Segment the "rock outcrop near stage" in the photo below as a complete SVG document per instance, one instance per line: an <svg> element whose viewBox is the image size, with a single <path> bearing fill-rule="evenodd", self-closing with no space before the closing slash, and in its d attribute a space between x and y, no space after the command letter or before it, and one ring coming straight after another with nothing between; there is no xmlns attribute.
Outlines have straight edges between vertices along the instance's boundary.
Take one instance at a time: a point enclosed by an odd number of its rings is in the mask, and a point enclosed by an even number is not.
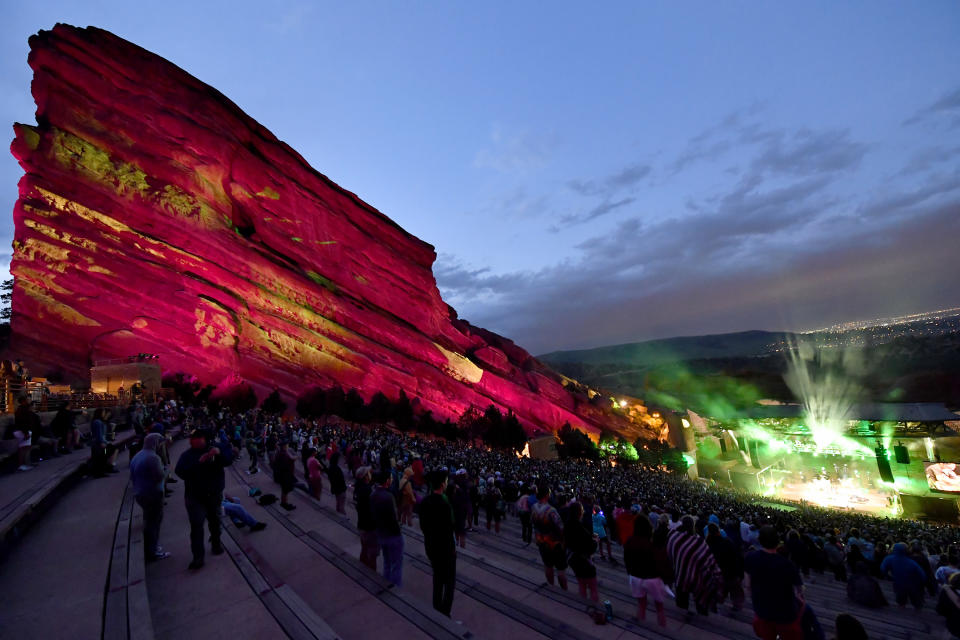
<svg viewBox="0 0 960 640"><path fill-rule="evenodd" d="M261 396L276 387L289 398L313 385L357 388L368 400L377 390L396 398L400 390L439 417L455 417L471 406L511 408L528 428L554 430L567 421L595 432L603 426L627 434L645 428L569 389L567 381L508 340L465 323L441 300L432 271L435 251L372 207L312 169L305 160L221 94L160 57L104 31L59 25L31 38L32 91L37 104L37 126L16 125L12 151L25 171L15 212L13 345L37 374L58 366L74 377L86 378L91 361L145 352L157 353L166 372L182 371L222 387L241 380L251 383Z"/></svg>

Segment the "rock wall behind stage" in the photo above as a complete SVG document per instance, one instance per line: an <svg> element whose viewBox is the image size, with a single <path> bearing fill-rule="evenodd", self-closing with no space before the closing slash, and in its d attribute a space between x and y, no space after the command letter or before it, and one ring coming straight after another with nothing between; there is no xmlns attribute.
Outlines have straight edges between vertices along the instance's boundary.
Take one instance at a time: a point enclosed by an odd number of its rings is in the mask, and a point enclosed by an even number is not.
<svg viewBox="0 0 960 640"><path fill-rule="evenodd" d="M355 387L367 398L379 390L394 398L402 390L438 416L457 416L470 406L511 408L529 429L555 429L567 421L595 432L603 425L624 433L660 434L567 390L566 381L509 340L465 323L441 299L432 272L435 250L317 171L220 93L160 57L104 31L59 25L30 39L38 127L16 124L12 151L24 169L15 210L12 344L36 374L58 366L74 377L86 378L91 360L148 352L160 354L166 372L184 371L221 387L243 379L261 393L276 387L289 398L311 385Z"/></svg>

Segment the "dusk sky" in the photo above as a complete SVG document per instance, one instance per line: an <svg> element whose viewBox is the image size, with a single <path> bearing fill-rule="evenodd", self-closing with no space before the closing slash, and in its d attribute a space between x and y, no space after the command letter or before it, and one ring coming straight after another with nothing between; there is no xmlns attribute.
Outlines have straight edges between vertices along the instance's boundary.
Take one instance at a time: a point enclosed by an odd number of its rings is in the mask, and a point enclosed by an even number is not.
<svg viewBox="0 0 960 640"><path fill-rule="evenodd" d="M533 353L685 335L756 329L810 329L839 322L960 306L960 1L910 2L477 2L161 2L30 2L0 0L0 122L34 122L27 38L57 22L101 27L165 57L219 90L305 157L313 166L437 248L435 272L443 296L463 318L512 338ZM8 262L20 168L9 153L0 154L0 251Z"/></svg>

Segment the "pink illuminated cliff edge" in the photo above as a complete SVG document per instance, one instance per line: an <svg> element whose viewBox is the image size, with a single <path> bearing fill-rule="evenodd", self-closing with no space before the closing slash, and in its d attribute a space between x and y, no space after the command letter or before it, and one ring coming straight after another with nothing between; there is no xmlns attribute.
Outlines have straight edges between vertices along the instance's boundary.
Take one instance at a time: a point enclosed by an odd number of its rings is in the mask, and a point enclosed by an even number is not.
<svg viewBox="0 0 960 640"><path fill-rule="evenodd" d="M289 399L312 385L354 387L368 400L377 390L395 398L400 390L439 417L455 417L471 406L511 408L530 431L555 430L566 421L595 433L603 427L626 434L658 436L654 425L628 418L567 388L568 382L510 341L462 321L441 299L432 271L434 249L310 167L304 159L215 90L164 59L100 29L58 25L31 38L32 91L37 105L37 126L17 124L11 150L24 169L15 210L12 345L37 373L59 367L75 378L86 379L91 361L143 352L158 353L165 371L193 373L205 383L246 380L263 396L276 387Z"/></svg>

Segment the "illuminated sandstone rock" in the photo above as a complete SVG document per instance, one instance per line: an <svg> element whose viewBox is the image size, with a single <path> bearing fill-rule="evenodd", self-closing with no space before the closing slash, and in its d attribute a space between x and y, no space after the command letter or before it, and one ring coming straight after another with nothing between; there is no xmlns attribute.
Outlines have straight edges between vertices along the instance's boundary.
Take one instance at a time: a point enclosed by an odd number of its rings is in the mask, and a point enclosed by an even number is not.
<svg viewBox="0 0 960 640"><path fill-rule="evenodd" d="M568 393L558 376L510 341L460 320L441 298L432 273L435 251L369 205L312 169L300 156L218 92L163 59L102 30L59 25L30 39L38 126L16 125L12 151L25 171L15 212L13 347L39 372L59 366L76 379L86 378L90 361L144 352L160 354L164 371L190 373L205 383L249 382L261 397L275 387L289 400L310 385L356 387L367 400L378 390L395 399L401 389L424 410L454 418L471 406L511 408L528 428L555 430L566 421L595 433L602 426L636 432L624 418Z"/></svg>

